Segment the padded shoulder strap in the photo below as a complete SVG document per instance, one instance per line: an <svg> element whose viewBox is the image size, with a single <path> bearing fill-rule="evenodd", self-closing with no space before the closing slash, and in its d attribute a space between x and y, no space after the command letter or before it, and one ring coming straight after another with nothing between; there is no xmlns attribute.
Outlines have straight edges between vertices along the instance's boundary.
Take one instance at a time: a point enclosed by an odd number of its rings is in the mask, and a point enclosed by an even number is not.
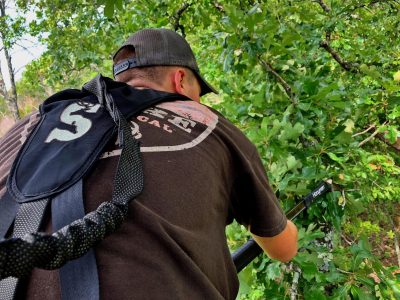
<svg viewBox="0 0 400 300"><path fill-rule="evenodd" d="M0 239L5 237L13 222L15 218L19 205L12 197L8 192L7 190L6 192L0 200Z"/></svg>
<svg viewBox="0 0 400 300"><path fill-rule="evenodd" d="M60 268L59 272L61 289L61 296L62 300L88 299L99 300L99 285L98 274L94 249L90 249L86 254L76 260L70 261ZM82 180L80 180L65 191L53 198L51 203L52 221L53 230L58 230L78 219L84 218L85 213L83 199L83 188Z"/></svg>

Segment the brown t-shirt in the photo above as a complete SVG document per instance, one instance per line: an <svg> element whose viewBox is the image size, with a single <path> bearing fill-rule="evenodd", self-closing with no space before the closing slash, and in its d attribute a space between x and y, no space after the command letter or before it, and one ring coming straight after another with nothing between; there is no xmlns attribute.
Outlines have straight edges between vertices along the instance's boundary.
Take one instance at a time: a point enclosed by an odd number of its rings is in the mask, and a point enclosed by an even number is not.
<svg viewBox="0 0 400 300"><path fill-rule="evenodd" d="M144 191L137 199L131 202L128 219L118 230L103 241L95 248L98 268L101 299L235 299L238 291L238 280L226 241L225 228L234 219L246 226L250 225L253 233L262 236L273 236L281 232L286 226L286 219L269 185L260 159L256 149L240 131L222 116L212 109L193 101L176 101L163 103L145 110L131 120L132 133L135 138L140 140L144 167L145 181ZM120 150L110 148L101 158L91 173L84 181L84 195L86 212L95 210L101 202L111 200L114 174ZM13 160L24 139L38 118L36 113L16 125L0 142L0 195L4 194L6 178ZM28 284L27 299L60 299L60 294L57 271L47 271L35 269ZM47 231L52 226L49 221Z"/></svg>

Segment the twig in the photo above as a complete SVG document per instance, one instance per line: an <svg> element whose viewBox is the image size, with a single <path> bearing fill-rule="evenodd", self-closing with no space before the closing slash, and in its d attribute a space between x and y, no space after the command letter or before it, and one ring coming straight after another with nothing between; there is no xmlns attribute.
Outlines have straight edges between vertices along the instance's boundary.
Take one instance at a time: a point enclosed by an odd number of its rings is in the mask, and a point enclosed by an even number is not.
<svg viewBox="0 0 400 300"><path fill-rule="evenodd" d="M349 241L345 235L343 234L341 234L341 236L346 243L350 246L354 243L350 241Z"/></svg>
<svg viewBox="0 0 400 300"><path fill-rule="evenodd" d="M331 40L331 32L329 29L328 32L327 30L325 34L326 38L326 40L329 44Z"/></svg>
<svg viewBox="0 0 400 300"><path fill-rule="evenodd" d="M360 147L364 145L364 144L368 142L372 139L379 133L380 129L388 123L388 121L385 121L382 125L375 130L369 137L362 141L357 145Z"/></svg>
<svg viewBox="0 0 400 300"><path fill-rule="evenodd" d="M394 237L395 249L397 256L398 265L400 268L400 251L399 242L397 236L396 231L394 231Z"/></svg>
<svg viewBox="0 0 400 300"><path fill-rule="evenodd" d="M354 137L355 137L366 133L372 129L375 128L375 125L372 125L365 130L361 132L357 133L351 136Z"/></svg>
<svg viewBox="0 0 400 300"><path fill-rule="evenodd" d="M343 189L341 191L341 195L343 200L343 204L342 202L341 206L343 209L346 205L346 199L345 190Z"/></svg>
<svg viewBox="0 0 400 300"><path fill-rule="evenodd" d="M30 52L29 48L24 46L19 43L16 42L15 44L27 52L32 56L36 55L31 51ZM30 47L32 48L35 46Z"/></svg>
<svg viewBox="0 0 400 300"><path fill-rule="evenodd" d="M320 47L324 48L327 52L329 52L334 59L338 62L341 67L348 71L357 72L358 72L358 70L355 65L346 61L332 48L327 40L324 40L320 42Z"/></svg>
<svg viewBox="0 0 400 300"><path fill-rule="evenodd" d="M379 188L379 189L384 190L384 188L378 184L377 184L375 180L371 182Z"/></svg>
<svg viewBox="0 0 400 300"><path fill-rule="evenodd" d="M259 57L259 60L262 65L265 69L271 73L272 73L279 83L284 89L287 95L294 105L297 105L297 102L295 98L295 94L293 93L292 89L288 83L284 80L272 66L270 63L264 60Z"/></svg>
<svg viewBox="0 0 400 300"><path fill-rule="evenodd" d="M190 7L193 4L185 3L184 3L178 11L176 11L175 15L172 17L175 19L174 28L175 31L179 31L177 30L180 29L183 37L185 37L185 31L184 26L180 24L180 20L182 16L186 9Z"/></svg>
<svg viewBox="0 0 400 300"><path fill-rule="evenodd" d="M349 275L354 275L354 273L342 270L342 269L337 268L336 270L340 272L341 273Z"/></svg>
<svg viewBox="0 0 400 300"><path fill-rule="evenodd" d="M326 13L330 13L331 10L323 0L318 0L316 1Z"/></svg>

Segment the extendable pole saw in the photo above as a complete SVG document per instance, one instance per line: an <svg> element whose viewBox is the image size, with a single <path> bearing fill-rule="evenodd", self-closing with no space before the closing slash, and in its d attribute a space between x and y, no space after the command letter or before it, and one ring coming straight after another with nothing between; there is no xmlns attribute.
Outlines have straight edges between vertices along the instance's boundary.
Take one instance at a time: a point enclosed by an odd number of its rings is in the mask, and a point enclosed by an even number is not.
<svg viewBox="0 0 400 300"><path fill-rule="evenodd" d="M232 257L238 273L244 269L247 265L263 252L263 251L253 239L249 239L245 244L232 254ZM318 185L318 187L308 194L294 207L286 214L287 219L294 220L299 214L305 210L311 205L314 200L329 192L333 190L330 184L326 182L323 182Z"/></svg>

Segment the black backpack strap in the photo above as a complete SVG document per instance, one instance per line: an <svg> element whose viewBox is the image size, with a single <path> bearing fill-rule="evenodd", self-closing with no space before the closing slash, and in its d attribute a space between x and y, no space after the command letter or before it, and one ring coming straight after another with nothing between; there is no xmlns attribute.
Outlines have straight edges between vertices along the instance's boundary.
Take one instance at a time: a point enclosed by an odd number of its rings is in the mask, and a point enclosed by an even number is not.
<svg viewBox="0 0 400 300"><path fill-rule="evenodd" d="M6 192L1 198L0 201L0 239L5 237L13 222L15 218L19 205L12 197L8 191L7 189Z"/></svg>
<svg viewBox="0 0 400 300"><path fill-rule="evenodd" d="M45 212L46 207L49 202L48 198L41 200L32 202L22 203L16 215L13 233L13 238L22 238L25 234L38 231L42 221L43 216ZM20 281L20 279L13 277L9 277L0 281L0 291L1 299L6 300L12 300L14 299L17 287ZM30 254L27 253L23 253L22 257Z"/></svg>
<svg viewBox="0 0 400 300"><path fill-rule="evenodd" d="M92 248L84 256L68 262L59 270L61 290L61 298L64 300L87 299L99 300L99 284L95 253ZM52 199L52 222L53 230L56 231L76 220L83 218L85 215L83 199L82 179L68 189Z"/></svg>

